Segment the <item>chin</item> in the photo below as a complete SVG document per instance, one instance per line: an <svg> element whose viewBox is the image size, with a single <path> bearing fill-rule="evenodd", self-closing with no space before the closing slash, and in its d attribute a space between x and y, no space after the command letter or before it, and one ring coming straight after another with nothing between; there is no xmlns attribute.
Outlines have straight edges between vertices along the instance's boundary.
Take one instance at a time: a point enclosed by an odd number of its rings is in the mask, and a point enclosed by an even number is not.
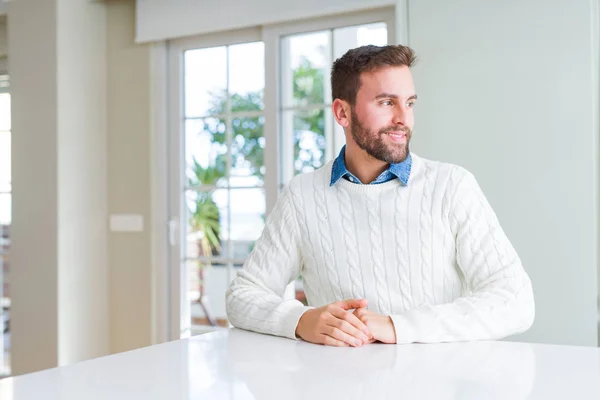
<svg viewBox="0 0 600 400"><path fill-rule="evenodd" d="M385 162L397 164L402 162L405 161L408 156L409 153L407 149L399 153L394 154L387 158L391 161L387 161Z"/></svg>

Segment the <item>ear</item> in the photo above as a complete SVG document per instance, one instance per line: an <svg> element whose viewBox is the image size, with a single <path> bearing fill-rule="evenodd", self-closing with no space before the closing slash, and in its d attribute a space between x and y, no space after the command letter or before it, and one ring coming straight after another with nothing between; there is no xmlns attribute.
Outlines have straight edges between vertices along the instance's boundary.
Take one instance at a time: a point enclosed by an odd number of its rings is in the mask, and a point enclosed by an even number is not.
<svg viewBox="0 0 600 400"><path fill-rule="evenodd" d="M351 121L350 106L347 102L338 98L333 101L332 106L332 111L335 118L339 125L346 129L349 126Z"/></svg>

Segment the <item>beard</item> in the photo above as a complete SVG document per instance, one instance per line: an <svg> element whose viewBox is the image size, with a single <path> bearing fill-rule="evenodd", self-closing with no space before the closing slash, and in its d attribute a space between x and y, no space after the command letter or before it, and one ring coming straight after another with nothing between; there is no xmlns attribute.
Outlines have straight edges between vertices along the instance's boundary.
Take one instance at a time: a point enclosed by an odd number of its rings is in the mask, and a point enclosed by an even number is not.
<svg viewBox="0 0 600 400"><path fill-rule="evenodd" d="M412 133L411 129L405 126L390 126L383 128L376 132L368 129L358 120L355 110L351 110L351 133L354 140L361 149L374 158L387 163L394 164L403 162L407 157L409 153L409 144ZM401 130L406 136L406 143L394 143L386 140L384 135L390 132L396 132Z"/></svg>

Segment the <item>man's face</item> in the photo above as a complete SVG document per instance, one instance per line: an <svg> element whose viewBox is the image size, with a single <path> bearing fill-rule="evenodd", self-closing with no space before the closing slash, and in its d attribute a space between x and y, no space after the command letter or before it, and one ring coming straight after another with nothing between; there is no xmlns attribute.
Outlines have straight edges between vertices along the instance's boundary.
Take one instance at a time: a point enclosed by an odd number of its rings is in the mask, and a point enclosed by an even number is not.
<svg viewBox="0 0 600 400"><path fill-rule="evenodd" d="M352 138L360 148L376 159L389 163L398 163L405 160L409 152L409 144L414 123L413 107L416 99L414 84L411 71L407 66L401 67L387 67L371 72L361 74L361 85L357 94L355 105L351 109L351 119L350 130Z"/></svg>

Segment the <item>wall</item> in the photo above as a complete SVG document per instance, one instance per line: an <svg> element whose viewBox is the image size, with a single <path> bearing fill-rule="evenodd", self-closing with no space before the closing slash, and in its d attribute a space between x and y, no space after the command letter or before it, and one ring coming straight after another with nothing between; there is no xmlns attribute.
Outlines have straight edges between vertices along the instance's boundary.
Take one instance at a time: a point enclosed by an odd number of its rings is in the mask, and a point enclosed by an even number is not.
<svg viewBox="0 0 600 400"><path fill-rule="evenodd" d="M536 321L531 331L515 339L560 344L597 345L598 198L597 103L597 41L593 23L598 16L590 1L532 0L526 1L463 0L452 2L420 0L410 2L410 43L418 53L420 61L414 72L419 97L413 150L422 156L462 164L474 173L518 252L533 282L537 306Z"/></svg>
<svg viewBox="0 0 600 400"><path fill-rule="evenodd" d="M152 286L150 220L151 195L150 188L150 46L134 44L134 1L107 1L107 42L108 102L108 206L109 214L130 213L143 215L145 223L144 231L132 233L108 232L110 278L111 352L125 351L152 344L151 294Z"/></svg>
<svg viewBox="0 0 600 400"><path fill-rule="evenodd" d="M15 375L112 353L143 347L152 344L150 242L150 107L149 46L133 44L134 0L103 3L57 0L40 7L27 0L12 3L8 14L11 55L11 91L13 103L13 248L11 256L13 293L12 320L12 362ZM135 213L144 216L146 229L140 233L109 232L107 225L109 213ZM32 35L34 27L40 34Z"/></svg>
<svg viewBox="0 0 600 400"><path fill-rule="evenodd" d="M52 367L58 364L58 352L57 245L57 154L55 150L57 138L56 71L56 27L55 2L49 1L39 5L38 12L31 15L24 2L12 4L8 31L11 54L11 68L12 142L12 210L11 281L12 303L11 307L12 353L12 368L15 373ZM38 38L20 34L25 27L38 30ZM38 71L38 63L30 63L35 58L45 65L44 69ZM36 136L35 132L45 132ZM35 244L35 251L30 247Z"/></svg>
<svg viewBox="0 0 600 400"><path fill-rule="evenodd" d="M11 359L13 374L20 374L57 366L107 354L109 350L107 303L106 228L106 111L105 35L106 25L103 4L71 0L58 0L39 3L34 0L21 0L11 3L8 12L8 46L10 52L12 113L12 166L11 331L12 340Z"/></svg>
<svg viewBox="0 0 600 400"><path fill-rule="evenodd" d="M7 59L8 45L6 17L5 15L0 15L0 75L6 74L8 70Z"/></svg>

